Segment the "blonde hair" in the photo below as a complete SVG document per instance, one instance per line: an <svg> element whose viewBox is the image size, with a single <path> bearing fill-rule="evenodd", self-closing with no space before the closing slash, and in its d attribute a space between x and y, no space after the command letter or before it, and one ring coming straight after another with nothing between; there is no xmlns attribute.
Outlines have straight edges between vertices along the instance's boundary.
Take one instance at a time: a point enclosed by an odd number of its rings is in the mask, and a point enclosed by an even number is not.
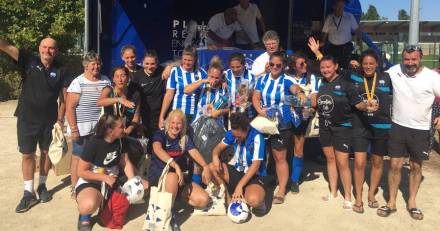
<svg viewBox="0 0 440 231"><path fill-rule="evenodd" d="M186 117L182 110L178 109L174 109L176 110L171 111L168 115L165 122L165 132L168 133L170 121L171 119L172 118L176 116L180 118L181 118L183 126L183 127L179 135L180 139L179 141L179 145L181 148L183 152L186 147L186 146L188 138L186 134L187 128L187 124Z"/></svg>
<svg viewBox="0 0 440 231"><path fill-rule="evenodd" d="M216 55L211 58L210 63L208 70L213 69L218 69L221 73L223 70L222 60L219 58L220 57Z"/></svg>

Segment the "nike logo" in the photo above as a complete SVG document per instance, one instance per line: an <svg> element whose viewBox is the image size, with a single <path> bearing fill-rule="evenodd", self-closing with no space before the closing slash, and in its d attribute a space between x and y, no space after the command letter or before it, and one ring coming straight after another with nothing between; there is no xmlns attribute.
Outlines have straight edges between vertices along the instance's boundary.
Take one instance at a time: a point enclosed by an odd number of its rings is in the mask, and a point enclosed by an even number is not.
<svg viewBox="0 0 440 231"><path fill-rule="evenodd" d="M117 151L113 151L115 152L107 153L107 155L103 162L103 165L107 165L113 161L113 160L117 158Z"/></svg>
<svg viewBox="0 0 440 231"><path fill-rule="evenodd" d="M168 144L168 140L166 143L166 147L170 147L171 145L169 142Z"/></svg>
<svg viewBox="0 0 440 231"><path fill-rule="evenodd" d="M347 144L343 144L343 146L347 149L349 149L349 146Z"/></svg>
<svg viewBox="0 0 440 231"><path fill-rule="evenodd" d="M281 139L277 139L278 142L282 144L283 144L283 140Z"/></svg>

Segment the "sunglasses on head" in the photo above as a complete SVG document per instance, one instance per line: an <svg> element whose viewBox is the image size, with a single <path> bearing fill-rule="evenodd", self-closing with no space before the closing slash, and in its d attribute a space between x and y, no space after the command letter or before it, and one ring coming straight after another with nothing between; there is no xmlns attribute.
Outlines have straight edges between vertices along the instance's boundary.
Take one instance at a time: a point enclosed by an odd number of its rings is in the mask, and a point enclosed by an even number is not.
<svg viewBox="0 0 440 231"><path fill-rule="evenodd" d="M269 64L270 67L274 67L274 66L278 68L281 68L282 66L282 64L275 64L271 62Z"/></svg>
<svg viewBox="0 0 440 231"><path fill-rule="evenodd" d="M419 54L423 54L422 48L420 46L416 45L408 45L404 48L404 52L411 53L415 51L417 51L421 53Z"/></svg>

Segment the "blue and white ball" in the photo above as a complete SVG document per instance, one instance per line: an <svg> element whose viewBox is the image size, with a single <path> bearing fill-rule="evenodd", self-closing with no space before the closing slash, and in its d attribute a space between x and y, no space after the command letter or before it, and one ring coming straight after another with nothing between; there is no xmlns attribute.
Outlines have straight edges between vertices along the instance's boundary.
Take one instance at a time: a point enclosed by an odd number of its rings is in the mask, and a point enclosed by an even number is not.
<svg viewBox="0 0 440 231"><path fill-rule="evenodd" d="M134 177L130 179L123 185L121 190L123 194L125 194L130 204L133 204L139 202L143 199L144 193L144 189L142 184L141 177L137 176Z"/></svg>
<svg viewBox="0 0 440 231"><path fill-rule="evenodd" d="M239 224L244 222L248 219L250 211L249 212L249 208L245 202L241 201L235 201L231 203L230 203L228 207L228 217L235 223Z"/></svg>

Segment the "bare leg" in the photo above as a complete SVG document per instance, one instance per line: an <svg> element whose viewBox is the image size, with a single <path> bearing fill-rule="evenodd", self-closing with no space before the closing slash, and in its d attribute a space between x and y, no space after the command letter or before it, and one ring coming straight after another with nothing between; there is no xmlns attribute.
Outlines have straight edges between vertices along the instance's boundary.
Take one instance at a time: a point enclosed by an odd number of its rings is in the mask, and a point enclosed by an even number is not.
<svg viewBox="0 0 440 231"><path fill-rule="evenodd" d="M401 179L401 170L404 160L403 156L402 158L391 158L390 163L390 167L388 176L389 192L389 200L387 204L388 208L395 209L396 207L396 201L398 189Z"/></svg>
<svg viewBox="0 0 440 231"><path fill-rule="evenodd" d="M210 200L208 193L199 185L195 183L191 183L191 185L186 186L183 192L182 197L192 206L196 208L205 208L208 204Z"/></svg>
<svg viewBox="0 0 440 231"><path fill-rule="evenodd" d="M274 157L276 168L277 178L278 176L279 187L278 191L275 196L284 197L286 190L286 186L288 181L289 173L289 168L286 159L286 149L279 150L275 149L272 149L272 150Z"/></svg>
<svg viewBox="0 0 440 231"><path fill-rule="evenodd" d="M77 195L77 199L78 209L80 215L84 215L93 214L98 208L102 202L103 199L101 194L97 189L90 187L88 187L84 189Z"/></svg>
<svg viewBox="0 0 440 231"><path fill-rule="evenodd" d="M375 198L375 194L380 182L383 170L383 156L373 154L371 160L372 164L370 180L370 186L368 194L368 201L374 202L378 202Z"/></svg>
<svg viewBox="0 0 440 231"><path fill-rule="evenodd" d="M337 185L338 173L336 163L336 159L334 150L335 149L331 146L327 147L322 147L327 163L327 170L329 181L330 188L330 192L333 197L337 197Z"/></svg>
<svg viewBox="0 0 440 231"><path fill-rule="evenodd" d="M34 179L35 165L35 154L33 153L31 154L22 154L22 168L23 180L25 181Z"/></svg>
<svg viewBox="0 0 440 231"><path fill-rule="evenodd" d="M39 172L40 176L48 176L49 171L52 165L52 164L49 157L48 156L48 150L43 150L41 151L40 162L40 167Z"/></svg>
<svg viewBox="0 0 440 231"><path fill-rule="evenodd" d="M412 208L417 208L416 203L416 197L418 190L419 189L422 177L422 162L421 162L410 160L410 168L411 166L409 177L409 195L407 208L411 209Z"/></svg>
<svg viewBox="0 0 440 231"><path fill-rule="evenodd" d="M362 205L362 194L365 175L365 171L367 154L366 152L356 152L355 155L354 174L355 194L355 205L360 206Z"/></svg>
<svg viewBox="0 0 440 231"><path fill-rule="evenodd" d="M351 197L352 181L351 172L349 166L349 162L348 160L349 154L335 150L336 161L340 176L343 185L344 191L344 199L347 201L351 201Z"/></svg>
<svg viewBox="0 0 440 231"><path fill-rule="evenodd" d="M76 185L78 181L77 168L79 160L79 156L72 155L71 162L71 170L70 168L71 174L71 185L73 189Z"/></svg>

